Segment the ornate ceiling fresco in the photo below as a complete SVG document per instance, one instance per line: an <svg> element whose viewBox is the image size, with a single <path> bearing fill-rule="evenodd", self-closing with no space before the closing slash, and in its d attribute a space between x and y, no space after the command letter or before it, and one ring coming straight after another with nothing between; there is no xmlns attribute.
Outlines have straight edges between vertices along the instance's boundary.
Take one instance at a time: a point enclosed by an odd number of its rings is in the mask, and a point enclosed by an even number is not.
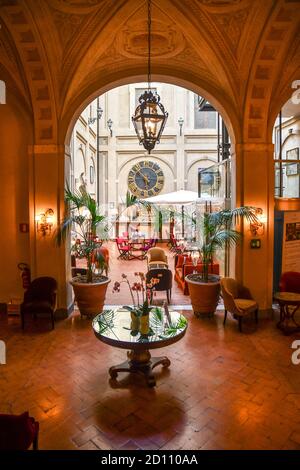
<svg viewBox="0 0 300 470"><path fill-rule="evenodd" d="M153 0L153 45L152 54L153 74L174 80L183 78L194 87L207 91L208 96L213 96L237 127L239 122L240 138L260 141L266 138L267 127L261 124L269 120L269 110L276 115L276 103L286 98L291 79L300 78L299 57L299 2L290 0L231 0ZM54 142L58 139L57 129L74 114L82 103L97 92L108 88L111 82L137 76L146 76L147 37L146 30L147 9L145 0L15 0L0 0L0 19L2 26L0 33L0 72L13 78L8 87L22 95L30 112L34 110L36 141Z"/></svg>

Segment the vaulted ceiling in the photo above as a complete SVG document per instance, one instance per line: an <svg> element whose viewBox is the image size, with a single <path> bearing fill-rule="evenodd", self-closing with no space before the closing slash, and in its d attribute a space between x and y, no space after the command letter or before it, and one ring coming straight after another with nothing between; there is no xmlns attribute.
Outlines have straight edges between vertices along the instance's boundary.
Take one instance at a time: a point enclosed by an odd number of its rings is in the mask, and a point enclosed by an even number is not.
<svg viewBox="0 0 300 470"><path fill-rule="evenodd" d="M152 17L152 62L153 76L181 84L185 83L196 91L201 92L214 102L231 122L238 140L265 141L279 109L292 93L291 84L293 80L300 79L300 15L299 0L153 0ZM115 84L146 78L147 66L147 1L142 0L0 0L0 78L4 77L8 89L34 117L36 142L54 142L63 137L74 114L90 99Z"/></svg>

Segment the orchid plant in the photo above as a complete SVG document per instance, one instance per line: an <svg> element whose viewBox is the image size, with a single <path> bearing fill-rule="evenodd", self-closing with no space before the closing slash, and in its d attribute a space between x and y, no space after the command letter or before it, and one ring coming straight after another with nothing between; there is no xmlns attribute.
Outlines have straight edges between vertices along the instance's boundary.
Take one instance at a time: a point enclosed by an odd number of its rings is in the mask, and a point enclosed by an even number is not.
<svg viewBox="0 0 300 470"><path fill-rule="evenodd" d="M124 306L127 310L133 313L138 317L149 315L149 314L152 309L150 306L150 300L152 291L155 289L155 285L160 282L160 278L152 278L148 284L147 282L144 273L140 272L135 272L134 275L138 280L131 284L126 274L122 274L122 279L119 283L117 280L114 284L113 289L114 293L120 292L121 284L126 283L129 289L132 301L132 306Z"/></svg>

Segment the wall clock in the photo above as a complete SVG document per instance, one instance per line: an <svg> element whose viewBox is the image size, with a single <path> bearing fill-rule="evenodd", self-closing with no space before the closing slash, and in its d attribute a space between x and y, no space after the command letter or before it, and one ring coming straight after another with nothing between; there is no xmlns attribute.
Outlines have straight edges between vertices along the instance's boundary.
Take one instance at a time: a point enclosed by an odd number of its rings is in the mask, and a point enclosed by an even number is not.
<svg viewBox="0 0 300 470"><path fill-rule="evenodd" d="M164 183L164 176L163 172L157 163L150 161L142 161L135 164L130 171L128 177L128 186L131 193L139 197L144 198L150 197L159 194L163 187Z"/></svg>

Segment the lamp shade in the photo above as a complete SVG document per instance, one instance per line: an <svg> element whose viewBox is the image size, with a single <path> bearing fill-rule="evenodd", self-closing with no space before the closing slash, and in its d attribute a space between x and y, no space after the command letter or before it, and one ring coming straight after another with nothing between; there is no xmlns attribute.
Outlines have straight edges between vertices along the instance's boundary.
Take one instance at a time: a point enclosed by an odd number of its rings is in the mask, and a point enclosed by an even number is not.
<svg viewBox="0 0 300 470"><path fill-rule="evenodd" d="M150 90L146 90L139 98L139 104L136 109L132 121L137 135L140 142L149 153L154 149L156 143L159 143L160 137L163 131L168 115L163 106L157 93L154 93Z"/></svg>

